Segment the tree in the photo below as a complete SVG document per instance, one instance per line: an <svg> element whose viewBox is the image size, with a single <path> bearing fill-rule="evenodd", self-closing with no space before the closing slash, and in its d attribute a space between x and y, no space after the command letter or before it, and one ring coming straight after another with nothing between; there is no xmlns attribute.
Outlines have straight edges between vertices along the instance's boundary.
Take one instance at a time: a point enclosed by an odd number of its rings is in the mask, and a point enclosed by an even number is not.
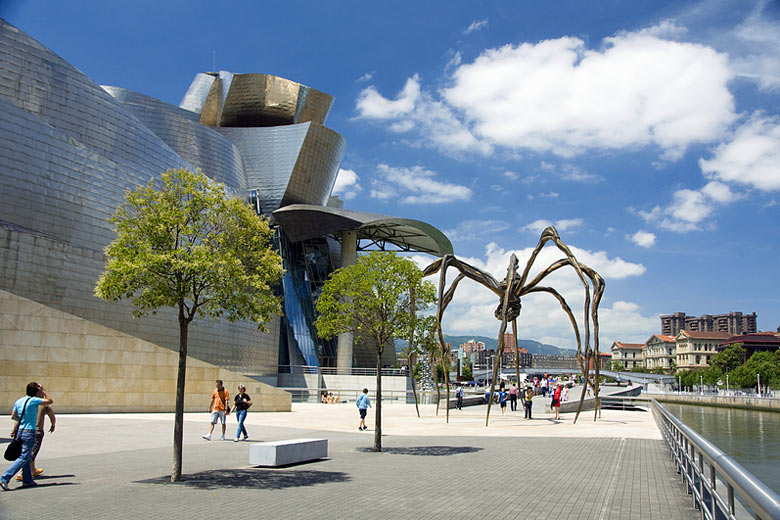
<svg viewBox="0 0 780 520"><path fill-rule="evenodd" d="M621 361L611 361L611 370L616 372L625 371L625 367Z"/></svg>
<svg viewBox="0 0 780 520"><path fill-rule="evenodd" d="M730 372L746 362L746 352L740 343L739 343L716 354L712 359L710 364L714 367L718 367L722 372Z"/></svg>
<svg viewBox="0 0 780 520"><path fill-rule="evenodd" d="M319 316L314 323L319 335L324 338L330 338L344 332L352 331L358 336L369 339L374 345L376 350L377 387L376 393L374 451L381 451L381 363L384 346L394 338L409 338L416 321L409 316L411 307L423 312L435 299L435 287L429 282L423 281L420 269L410 260L402 258L391 252L373 252L359 258L355 264L335 271L324 285L316 306Z"/></svg>
<svg viewBox="0 0 780 520"><path fill-rule="evenodd" d="M181 477L184 398L189 324L197 317L225 318L230 321L246 319L256 322L259 328L274 314L280 313L280 301L271 288L283 276L281 257L271 249L272 232L267 220L259 217L239 198L227 196L225 188L199 172L177 169L164 172L159 183L152 179L149 184L127 192L125 202L120 205L109 221L115 225L117 237L105 250L107 260L106 267L95 288L95 295L106 300L130 299L135 317L155 313L160 307L172 307L178 310L179 338L179 356L175 411L173 462L171 480L178 481Z"/></svg>
<svg viewBox="0 0 780 520"><path fill-rule="evenodd" d="M465 361L463 362L462 373L462 378L466 381L471 381L473 380L473 376L472 367L470 361Z"/></svg>

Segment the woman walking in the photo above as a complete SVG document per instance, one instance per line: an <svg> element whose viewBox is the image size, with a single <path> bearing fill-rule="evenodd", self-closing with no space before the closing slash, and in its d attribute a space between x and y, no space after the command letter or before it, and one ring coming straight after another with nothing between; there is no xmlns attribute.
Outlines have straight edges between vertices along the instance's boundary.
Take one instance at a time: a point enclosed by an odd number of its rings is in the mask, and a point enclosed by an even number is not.
<svg viewBox="0 0 780 520"><path fill-rule="evenodd" d="M559 382L556 387L553 393L551 406L555 413L555 420L559 420L559 412L561 401L562 384Z"/></svg>
<svg viewBox="0 0 780 520"><path fill-rule="evenodd" d="M233 442L239 442L242 432L244 436L243 440L246 441L249 439L247 431L244 424L248 410L252 403L250 396L246 392L246 388L243 384L238 386L238 391L234 398L235 404L235 412L238 422L238 429Z"/></svg>

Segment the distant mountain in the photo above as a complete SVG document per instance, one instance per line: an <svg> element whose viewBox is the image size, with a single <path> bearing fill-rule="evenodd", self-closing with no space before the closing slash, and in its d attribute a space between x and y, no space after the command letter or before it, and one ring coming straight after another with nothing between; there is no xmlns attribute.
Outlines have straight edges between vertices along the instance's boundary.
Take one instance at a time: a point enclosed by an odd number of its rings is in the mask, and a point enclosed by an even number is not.
<svg viewBox="0 0 780 520"><path fill-rule="evenodd" d="M544 344L533 340L519 339L518 344L520 347L528 349L529 353L534 354L552 355L573 356L576 354L576 350L562 348L547 344ZM485 347L488 349L496 350L498 346L498 341L496 337L473 336L453 336L444 334L445 342L449 342L454 349L461 344L473 339L473 340L485 343ZM400 352L409 342L401 340L396 340L395 345L396 351Z"/></svg>

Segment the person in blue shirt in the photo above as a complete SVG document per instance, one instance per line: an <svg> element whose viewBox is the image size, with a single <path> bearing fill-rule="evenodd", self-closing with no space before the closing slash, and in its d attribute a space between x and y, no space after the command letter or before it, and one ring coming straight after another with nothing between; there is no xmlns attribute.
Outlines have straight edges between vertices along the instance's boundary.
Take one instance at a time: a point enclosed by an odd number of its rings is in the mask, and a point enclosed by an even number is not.
<svg viewBox="0 0 780 520"><path fill-rule="evenodd" d="M365 418L367 414L367 408L371 407L370 399L368 396L368 389L364 388L361 395L356 399L356 405L359 411L360 415L360 419L359 430L362 431L367 430L367 427L365 423Z"/></svg>
<svg viewBox="0 0 780 520"><path fill-rule="evenodd" d="M32 457L36 439L36 425L38 417L38 406L43 405L49 405L54 403L40 384L32 382L27 385L26 396L19 399L15 402L12 412L12 417L16 418L10 436L19 439L22 444L22 450L20 455L0 477L0 487L4 492L10 489L8 485L11 479L21 468L23 479L23 487L32 487L37 485L33 480L30 464Z"/></svg>
<svg viewBox="0 0 780 520"><path fill-rule="evenodd" d="M506 404L509 393L506 391L504 387L501 387L498 394L498 401L500 405L502 415L504 415L506 411Z"/></svg>

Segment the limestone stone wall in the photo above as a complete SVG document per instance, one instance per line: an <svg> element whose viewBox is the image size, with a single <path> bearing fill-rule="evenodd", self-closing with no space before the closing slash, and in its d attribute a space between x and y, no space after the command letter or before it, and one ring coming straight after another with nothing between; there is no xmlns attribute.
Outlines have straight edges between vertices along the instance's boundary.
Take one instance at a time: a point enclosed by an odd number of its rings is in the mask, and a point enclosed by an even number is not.
<svg viewBox="0 0 780 520"><path fill-rule="evenodd" d="M23 394L27 383L33 380L43 384L55 401L55 409L59 412L87 413L120 412L170 412L174 410L178 353L98 324L0 290L0 414L10 410L13 402ZM244 384L253 400L252 411L291 411L291 395L279 389L190 357L188 363L185 402L185 411L206 411L216 379L222 379L232 397L239 383Z"/></svg>

